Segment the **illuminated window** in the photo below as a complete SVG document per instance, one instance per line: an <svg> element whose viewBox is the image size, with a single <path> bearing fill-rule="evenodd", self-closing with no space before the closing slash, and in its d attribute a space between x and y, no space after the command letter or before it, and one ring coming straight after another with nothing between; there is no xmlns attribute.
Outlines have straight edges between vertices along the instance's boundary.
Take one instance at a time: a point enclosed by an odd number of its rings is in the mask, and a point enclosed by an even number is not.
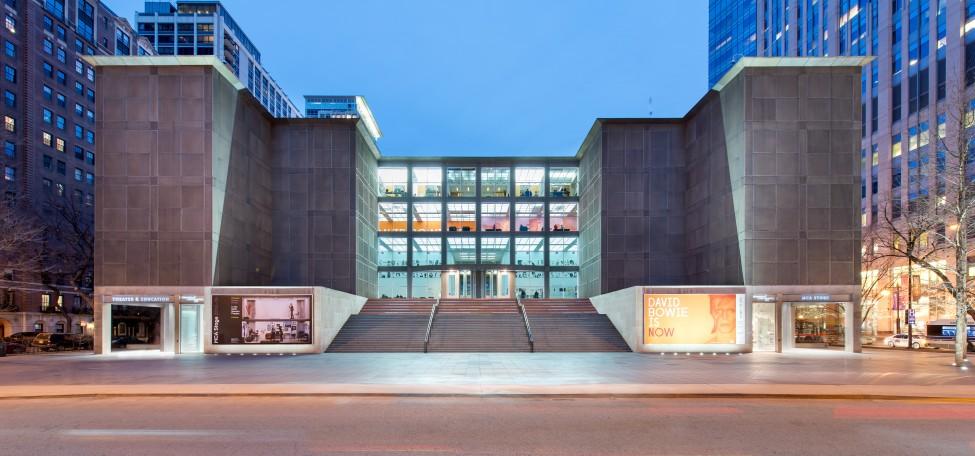
<svg viewBox="0 0 975 456"><path fill-rule="evenodd" d="M571 168L566 167L562 168L551 168L549 174L549 186L550 196L555 197L573 197L578 196L578 168Z"/></svg>
<svg viewBox="0 0 975 456"><path fill-rule="evenodd" d="M406 266L407 262L407 238L391 237L378 236L377 259L377 265L381 267L387 267Z"/></svg>
<svg viewBox="0 0 975 456"><path fill-rule="evenodd" d="M448 231L454 232L459 231L468 232L476 230L475 219L475 203L447 203L447 221Z"/></svg>
<svg viewBox="0 0 975 456"><path fill-rule="evenodd" d="M447 240L447 264L472 264L476 262L476 238L472 237L449 237Z"/></svg>
<svg viewBox="0 0 975 456"><path fill-rule="evenodd" d="M510 231L510 216L509 211L510 207L510 203L481 203L481 231Z"/></svg>
<svg viewBox="0 0 975 456"><path fill-rule="evenodd" d="M60 138L56 138L55 141L55 149L59 152L64 152L65 150L65 144L64 140Z"/></svg>
<svg viewBox="0 0 975 456"><path fill-rule="evenodd" d="M578 254L579 250L577 237L553 237L549 239L549 246L550 266L578 266Z"/></svg>
<svg viewBox="0 0 975 456"><path fill-rule="evenodd" d="M406 219L407 221L407 203L379 203L378 208L378 230L381 232L405 232L407 229Z"/></svg>
<svg viewBox="0 0 975 456"><path fill-rule="evenodd" d="M408 295L407 286L408 288L407 272L390 272L382 271L378 273L378 292L381 298L406 298Z"/></svg>
<svg viewBox="0 0 975 456"><path fill-rule="evenodd" d="M441 264L442 240L440 237L417 237L412 239L412 244L413 266L432 266Z"/></svg>
<svg viewBox="0 0 975 456"><path fill-rule="evenodd" d="M549 208L550 226L551 231L578 231L578 203L551 203Z"/></svg>
<svg viewBox="0 0 975 456"><path fill-rule="evenodd" d="M404 167L392 168L383 167L378 169L379 191L379 197L405 197L407 193L407 168Z"/></svg>
<svg viewBox="0 0 975 456"><path fill-rule="evenodd" d="M544 179L545 169L541 167L532 167L530 168L516 168L515 173L516 191L518 196L523 197L537 197L544 196L541 191L544 187Z"/></svg>
<svg viewBox="0 0 975 456"><path fill-rule="evenodd" d="M442 209L441 203L413 203L413 231L431 232L432 231L441 231Z"/></svg>
<svg viewBox="0 0 975 456"><path fill-rule="evenodd" d="M517 203L515 206L515 222L519 232L537 232L544 231L544 203Z"/></svg>
<svg viewBox="0 0 975 456"><path fill-rule="evenodd" d="M549 298L557 299L558 298L578 298L578 272L568 271L566 272L551 272L549 278Z"/></svg>
<svg viewBox="0 0 975 456"><path fill-rule="evenodd" d="M448 195L451 197L471 197L476 196L476 169L472 167L470 168L447 168L447 181Z"/></svg>
<svg viewBox="0 0 975 456"><path fill-rule="evenodd" d="M53 143L53 138L51 134L46 132L42 132L42 143L44 146L51 147Z"/></svg>
<svg viewBox="0 0 975 456"><path fill-rule="evenodd" d="M415 271L412 277L412 298L429 299L441 297L442 282L441 284L441 271Z"/></svg>
<svg viewBox="0 0 975 456"><path fill-rule="evenodd" d="M510 245L508 237L483 237L480 241L481 246L480 255L480 262L483 264L510 264Z"/></svg>
<svg viewBox="0 0 975 456"><path fill-rule="evenodd" d="M537 237L515 237L515 264L519 266L544 266L544 238L535 236Z"/></svg>
<svg viewBox="0 0 975 456"><path fill-rule="evenodd" d="M490 167L481 169L481 197L507 197L509 194L510 180L510 168L505 168Z"/></svg>
<svg viewBox="0 0 975 456"><path fill-rule="evenodd" d="M16 130L16 123L15 119L9 116L4 116L5 130L9 132L15 132Z"/></svg>
<svg viewBox="0 0 975 456"><path fill-rule="evenodd" d="M442 175L442 169L439 167L414 167L412 171L413 191L413 196L418 197L441 197Z"/></svg>

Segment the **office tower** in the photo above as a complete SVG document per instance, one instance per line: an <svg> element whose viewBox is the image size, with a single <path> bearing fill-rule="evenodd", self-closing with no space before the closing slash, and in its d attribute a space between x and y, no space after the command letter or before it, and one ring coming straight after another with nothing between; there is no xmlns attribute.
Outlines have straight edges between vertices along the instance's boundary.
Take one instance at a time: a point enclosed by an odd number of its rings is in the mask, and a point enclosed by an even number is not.
<svg viewBox="0 0 975 456"><path fill-rule="evenodd" d="M305 117L312 118L338 118L361 119L367 130L374 140L378 140L381 136L381 132L371 110L364 97L360 96L311 95L305 95Z"/></svg>
<svg viewBox="0 0 975 456"><path fill-rule="evenodd" d="M181 0L174 3L169 1L145 1L145 11L136 14L137 29L140 35L149 39L160 55L214 55L224 62L271 114L277 117L301 117L300 111L262 65L260 52L222 4L216 1Z"/></svg>
<svg viewBox="0 0 975 456"><path fill-rule="evenodd" d="M95 158L96 81L94 69L82 59L88 55L140 55L153 53L151 44L139 38L130 25L101 2L81 0L3 0L4 25L0 32L3 49L2 111L3 125L0 136L3 147L0 162L3 172L0 188L5 199L17 201L39 215L43 223L53 223L55 216L48 205L53 200L67 200L87 218L93 216ZM41 277L0 266L0 337L23 331L80 332L91 316L79 315L73 319L73 327L68 327L59 310L63 305L71 312L83 314L86 306L70 285L65 283L43 283ZM59 299L51 286L62 291Z"/></svg>
<svg viewBox="0 0 975 456"><path fill-rule="evenodd" d="M713 84L740 56L875 56L861 74L861 168L861 221L864 237L881 223L886 210L895 219L902 217L920 197L945 194L944 180L935 177L930 164L943 163L945 154L938 146L938 138L944 136L947 104L963 83L968 89L975 80L975 1L920 0L710 0L709 41L710 45L709 78ZM876 302L879 331L894 330L902 302L892 305L900 275L906 287L906 273L898 264L890 273L893 286ZM940 293L914 295L915 305L920 304L917 322L953 317L953 306L945 306ZM930 283L926 272L916 272L915 280ZM878 271L864 270L865 278Z"/></svg>

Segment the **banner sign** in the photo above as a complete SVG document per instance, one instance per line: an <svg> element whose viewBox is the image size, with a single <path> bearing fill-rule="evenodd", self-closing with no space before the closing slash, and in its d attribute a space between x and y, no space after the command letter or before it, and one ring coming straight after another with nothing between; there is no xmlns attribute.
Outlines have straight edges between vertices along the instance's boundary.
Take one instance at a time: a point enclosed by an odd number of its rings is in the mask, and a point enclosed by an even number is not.
<svg viewBox="0 0 975 456"><path fill-rule="evenodd" d="M311 296L213 296L212 305L212 343L222 345L233 344L312 344L312 335Z"/></svg>
<svg viewBox="0 0 975 456"><path fill-rule="evenodd" d="M643 344L729 344L744 343L744 310L739 304L736 294L649 294L644 294L643 313L644 325Z"/></svg>

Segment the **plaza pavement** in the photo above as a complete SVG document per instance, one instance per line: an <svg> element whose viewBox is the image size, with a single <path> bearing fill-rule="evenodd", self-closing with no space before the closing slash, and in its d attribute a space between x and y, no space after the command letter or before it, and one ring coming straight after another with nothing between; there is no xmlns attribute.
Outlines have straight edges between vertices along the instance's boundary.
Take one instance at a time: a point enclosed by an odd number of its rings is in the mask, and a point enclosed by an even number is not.
<svg viewBox="0 0 975 456"><path fill-rule="evenodd" d="M862 355L831 351L798 351L784 354L764 353L729 355L705 353L655 355L630 353L375 354L267 355L187 355L171 356L131 353L98 356L89 354L62 354L50 356L12 356L0 359L0 399L75 397L288 395L499 396L776 397L891 399L946 399L975 402L975 370L953 367L950 353L867 350Z"/></svg>

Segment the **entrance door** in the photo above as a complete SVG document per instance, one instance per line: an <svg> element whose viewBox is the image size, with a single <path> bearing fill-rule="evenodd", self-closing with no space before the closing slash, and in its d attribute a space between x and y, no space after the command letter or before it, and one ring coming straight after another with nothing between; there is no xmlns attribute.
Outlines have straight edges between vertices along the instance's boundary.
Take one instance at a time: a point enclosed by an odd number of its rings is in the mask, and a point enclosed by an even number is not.
<svg viewBox="0 0 975 456"><path fill-rule="evenodd" d="M507 299L511 298L512 280L512 273L508 271L489 270L484 272L483 277L483 298L500 298Z"/></svg>
<svg viewBox="0 0 975 456"><path fill-rule="evenodd" d="M201 353L203 348L202 345L201 322L202 314L202 305L196 304L182 304L180 307L180 353Z"/></svg>
<svg viewBox="0 0 975 456"><path fill-rule="evenodd" d="M455 299L462 298L471 298L473 295L472 274L470 270L461 270L459 271L449 271L445 272L444 291L442 294L445 298L451 298Z"/></svg>
<svg viewBox="0 0 975 456"><path fill-rule="evenodd" d="M753 351L776 351L776 320L775 311L776 303L772 302L755 302L752 304L753 314L753 321L752 326L753 338L752 347Z"/></svg>

